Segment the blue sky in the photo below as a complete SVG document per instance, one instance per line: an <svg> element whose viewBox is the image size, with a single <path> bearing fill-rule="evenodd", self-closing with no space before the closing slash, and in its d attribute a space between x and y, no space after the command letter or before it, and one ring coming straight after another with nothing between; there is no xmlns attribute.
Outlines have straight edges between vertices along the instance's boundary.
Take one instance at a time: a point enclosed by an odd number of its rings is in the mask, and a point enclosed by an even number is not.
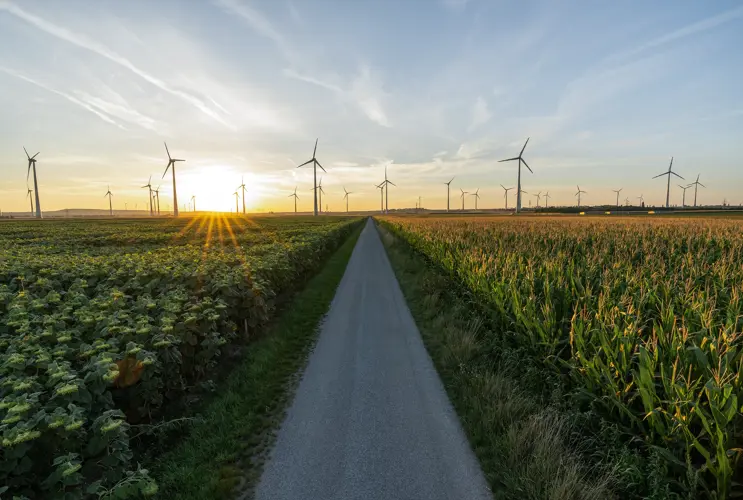
<svg viewBox="0 0 743 500"><path fill-rule="evenodd" d="M379 198L373 184L382 181L385 164L396 187L390 189L390 207L411 207L419 195L426 207L445 207L445 181L456 175L451 192L480 190L480 207L503 206L501 185L516 185L515 164L495 161L516 155L528 135L532 138L524 155L535 174L524 173L523 189L531 193L549 190L554 204L574 204L575 184L585 190L584 203L612 202L612 190L623 186L622 198L642 195L649 204L665 200L665 181L650 177L665 170L672 155L675 170L691 181L701 172L700 202L743 204L743 5L738 1L621 1L389 0L367 1L316 0L104 1L0 0L0 208L7 212L27 209L24 147L40 152L38 166L43 209L108 207L103 195L110 184L116 208L143 206L148 197L141 187L151 174L156 185L165 167L163 141L186 162L178 165L179 198L182 204L195 194L205 210L234 208L233 192L244 175L251 188L249 200L254 209L290 210L289 194L298 186L300 211L311 209L311 170L292 168L310 157L315 138L319 136L318 158L328 171L323 181L330 210L342 210L343 185L351 192L351 209L376 209ZM170 180L162 180L163 205L169 203ZM681 189L674 188L671 202L681 203Z"/></svg>

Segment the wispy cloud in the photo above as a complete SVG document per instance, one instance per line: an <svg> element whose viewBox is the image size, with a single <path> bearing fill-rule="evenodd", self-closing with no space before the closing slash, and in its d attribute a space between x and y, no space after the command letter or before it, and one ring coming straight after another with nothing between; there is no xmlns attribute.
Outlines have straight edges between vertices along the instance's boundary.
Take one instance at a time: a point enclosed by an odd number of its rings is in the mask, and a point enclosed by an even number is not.
<svg viewBox="0 0 743 500"><path fill-rule="evenodd" d="M471 121L469 129L471 131L488 122L492 116L487 103L483 97L479 96L476 100L473 106L472 111Z"/></svg>
<svg viewBox="0 0 743 500"><path fill-rule="evenodd" d="M118 54L103 44L92 39L82 34L75 33L65 27L59 26L24 10L10 2L0 3L0 10L4 10L44 32L67 42L95 53L125 68L154 86L168 93L181 99L228 128L233 128L230 124L204 102L194 96L173 88L164 81L139 68L128 59Z"/></svg>
<svg viewBox="0 0 743 500"><path fill-rule="evenodd" d="M94 106L74 96L54 88L14 70L8 68L0 67L0 71L32 84L47 91L58 95L86 110L92 113L104 121L125 131L125 127L115 121L106 114L100 111Z"/></svg>
<svg viewBox="0 0 743 500"><path fill-rule="evenodd" d="M370 66L362 65L358 74L353 81L351 88L350 93L359 107L370 120L384 127L390 127L391 125L382 105L383 93L379 80L372 74Z"/></svg>

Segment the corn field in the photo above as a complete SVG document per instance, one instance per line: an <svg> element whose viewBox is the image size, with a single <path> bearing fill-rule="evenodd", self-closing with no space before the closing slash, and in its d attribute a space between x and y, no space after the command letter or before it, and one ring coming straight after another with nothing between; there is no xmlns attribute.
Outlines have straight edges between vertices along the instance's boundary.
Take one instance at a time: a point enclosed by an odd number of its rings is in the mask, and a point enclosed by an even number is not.
<svg viewBox="0 0 743 500"><path fill-rule="evenodd" d="M687 496L723 499L743 495L741 456L743 452L743 386L740 375L743 368L743 221L716 219L624 219L604 220L548 218L533 219L477 218L388 218L382 223L472 291L491 313L493 322L506 338L538 356L563 379L573 394L579 394L606 419L617 423L642 442L641 448L659 453Z"/></svg>

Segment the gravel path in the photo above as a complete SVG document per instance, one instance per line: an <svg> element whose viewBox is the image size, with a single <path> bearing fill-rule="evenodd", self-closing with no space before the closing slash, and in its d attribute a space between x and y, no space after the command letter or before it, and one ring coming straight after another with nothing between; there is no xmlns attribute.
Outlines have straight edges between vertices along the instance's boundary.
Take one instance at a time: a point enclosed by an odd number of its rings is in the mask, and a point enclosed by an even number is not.
<svg viewBox="0 0 743 500"><path fill-rule="evenodd" d="M406 304L374 224L369 220L357 243L287 415L257 488L258 500L447 499L492 499L479 465L467 441Z"/></svg>

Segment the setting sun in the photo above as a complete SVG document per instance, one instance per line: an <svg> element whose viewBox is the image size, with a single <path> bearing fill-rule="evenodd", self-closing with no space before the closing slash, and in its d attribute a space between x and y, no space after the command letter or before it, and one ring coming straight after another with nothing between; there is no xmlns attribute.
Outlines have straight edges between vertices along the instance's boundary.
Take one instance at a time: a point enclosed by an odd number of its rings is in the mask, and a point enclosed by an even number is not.
<svg viewBox="0 0 743 500"><path fill-rule="evenodd" d="M201 211L235 212L235 193L242 182L243 176L230 166L217 165L219 166L200 167L190 170L183 169L178 178L178 194L180 206L187 206L189 211L194 209L191 203L191 197L196 196L196 210ZM247 211L253 211L262 197L256 188L262 184L259 176L252 174L244 174L244 181L247 189L245 193L245 203ZM239 193L239 210L242 211L242 193Z"/></svg>

